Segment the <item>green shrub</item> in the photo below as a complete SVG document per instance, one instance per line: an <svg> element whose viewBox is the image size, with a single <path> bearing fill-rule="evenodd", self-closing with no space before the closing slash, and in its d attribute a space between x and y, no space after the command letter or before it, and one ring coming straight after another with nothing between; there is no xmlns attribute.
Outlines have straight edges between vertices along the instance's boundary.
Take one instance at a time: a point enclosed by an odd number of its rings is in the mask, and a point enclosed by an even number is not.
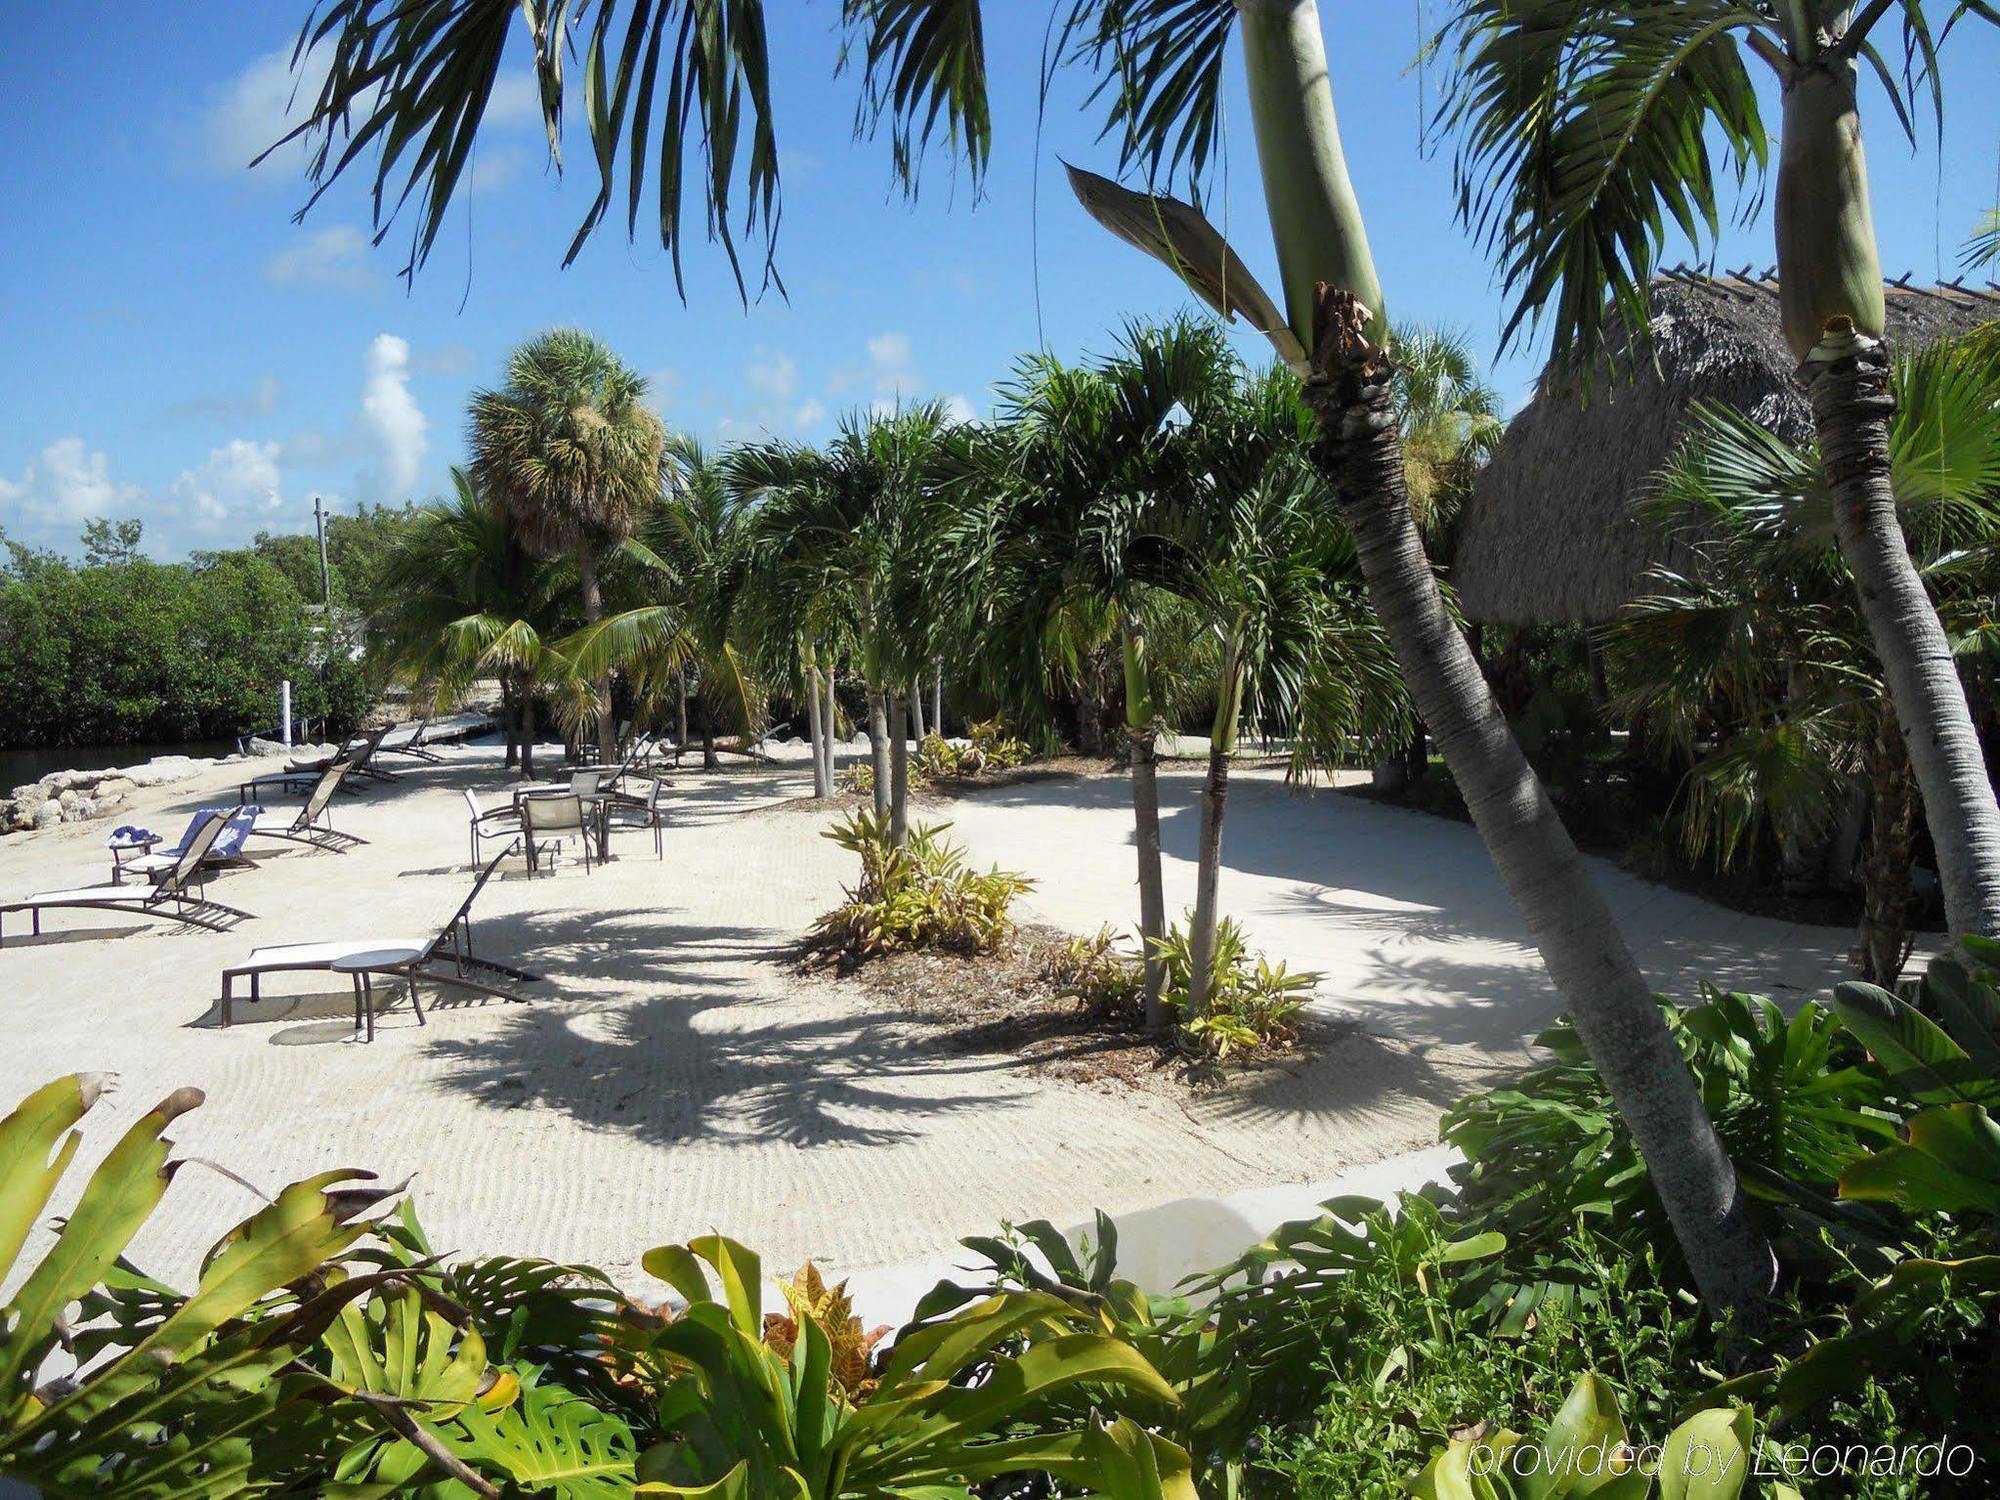
<svg viewBox="0 0 2000 1500"><path fill-rule="evenodd" d="M1238 1052L1291 1045L1297 1038L1297 1020L1321 976L1311 971L1291 971L1283 962L1271 963L1264 954L1250 955L1243 930L1230 918L1218 921L1211 962L1211 979L1206 1013L1183 1020L1181 1031L1191 1048L1220 1060ZM1191 934L1176 924L1156 946L1167 970L1162 996L1186 1017L1190 998L1193 961Z"/></svg>
<svg viewBox="0 0 2000 1500"><path fill-rule="evenodd" d="M996 951L1015 931L1010 914L1013 899L1032 887L1032 880L997 868L983 873L969 867L962 848L942 838L949 823L923 824L911 829L905 846L894 845L886 821L859 810L823 835L861 856L861 880L846 891L847 901L819 918L813 926L819 946L858 960L921 947L976 954Z"/></svg>
<svg viewBox="0 0 2000 1500"><path fill-rule="evenodd" d="M1060 997L1072 998L1095 1016L1137 1019L1143 995L1143 971L1138 960L1119 951L1115 931L1108 924L1089 937L1073 936L1053 951L1043 961L1041 977Z"/></svg>

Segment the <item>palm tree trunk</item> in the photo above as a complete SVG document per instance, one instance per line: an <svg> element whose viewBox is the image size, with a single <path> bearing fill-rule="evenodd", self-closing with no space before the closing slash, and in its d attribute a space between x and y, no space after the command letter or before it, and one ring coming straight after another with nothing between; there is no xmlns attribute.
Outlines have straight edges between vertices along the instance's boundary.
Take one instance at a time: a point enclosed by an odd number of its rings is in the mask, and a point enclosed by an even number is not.
<svg viewBox="0 0 2000 1500"><path fill-rule="evenodd" d="M1911 836L1915 812L1910 758L1892 704L1885 696L1878 708L1878 724L1868 755L1871 794L1869 847L1864 867L1864 896L1860 950L1862 978L1885 987L1894 986L1911 948L1908 920L1913 859Z"/></svg>
<svg viewBox="0 0 2000 1500"><path fill-rule="evenodd" d="M934 658L931 701L931 723L933 731L942 737L944 732L943 705L943 681L942 658Z"/></svg>
<svg viewBox="0 0 2000 1500"><path fill-rule="evenodd" d="M1953 932L2000 936L2000 812L1947 638L1906 547L1889 482L1888 417L1893 406L1887 380L1887 360L1878 346L1859 350L1818 368L1809 388L1832 498L1839 548L1855 580L1864 617L1891 691L1897 717L1906 726L1909 754L1934 838L1948 923Z"/></svg>
<svg viewBox="0 0 2000 1500"><path fill-rule="evenodd" d="M1782 321L1811 402L1842 557L1853 575L1873 645L1883 665L1935 842L1948 923L1954 932L2000 935L2000 812L1943 628L1909 555L1890 483L1888 426L1894 408L1887 356L1879 342L1884 330L1884 301L1852 63L1800 67L1784 80L1782 145L1775 199Z"/></svg>
<svg viewBox="0 0 2000 1500"><path fill-rule="evenodd" d="M580 581L582 610L587 624L596 624L601 620L603 612L602 596L594 550L587 541L580 541L575 551ZM610 679L608 673L594 680L592 686L597 698L597 741L601 764L614 764L617 758L615 721L610 689Z"/></svg>
<svg viewBox="0 0 2000 1500"><path fill-rule="evenodd" d="M889 698L887 709L891 770L891 812L890 833L893 846L904 847L908 840L908 781L907 700L899 694Z"/></svg>
<svg viewBox="0 0 2000 1500"><path fill-rule="evenodd" d="M912 679L909 696L907 701L911 725L912 738L920 744L926 736L921 675Z"/></svg>
<svg viewBox="0 0 2000 1500"><path fill-rule="evenodd" d="M1410 512L1388 362L1364 334L1385 324L1384 304L1339 140L1317 7L1312 0L1238 0L1255 134L1291 328L1309 354L1308 399L1320 432L1314 460L1331 481L1358 545L1364 576L1417 704L1502 875L1649 1170L1697 1283L1712 1302L1754 1318L1771 1289L1775 1264L1684 1062L1608 909L1516 741L1444 604Z"/></svg>
<svg viewBox="0 0 2000 1500"><path fill-rule="evenodd" d="M524 688L521 693L520 717L521 723L521 745L520 768L522 779L531 781L534 777L533 755L536 733L533 689L531 685Z"/></svg>
<svg viewBox="0 0 2000 1500"><path fill-rule="evenodd" d="M838 729L838 715L835 694L835 664L830 661L825 673L823 718L825 727L824 758L826 780L830 794L837 786L837 764L835 746Z"/></svg>
<svg viewBox="0 0 2000 1500"><path fill-rule="evenodd" d="M678 769L681 755L687 744L689 731L688 696L686 671L683 667L677 671L677 713L674 764Z"/></svg>
<svg viewBox="0 0 2000 1500"><path fill-rule="evenodd" d="M501 719L505 744L504 767L510 769L516 765L519 752L518 707L512 684L502 679L502 692Z"/></svg>
<svg viewBox="0 0 2000 1500"><path fill-rule="evenodd" d="M705 697L698 705L701 723L703 752L703 770L719 770L720 763L715 744L715 715L711 704Z"/></svg>
<svg viewBox="0 0 2000 1500"><path fill-rule="evenodd" d="M1226 640L1206 778L1202 796L1202 813L1197 865L1197 896L1191 920L1188 1019L1206 1014L1211 1000L1217 927L1222 843L1229 784L1230 762L1235 742L1243 691L1240 630L1232 628Z"/></svg>
<svg viewBox="0 0 2000 1500"><path fill-rule="evenodd" d="M1409 508L1387 358L1359 333L1366 319L1347 296L1329 289L1327 327L1314 341L1316 370L1305 391L1321 433L1313 460L1332 485L1356 542L1364 577L1416 703L1570 1013L1651 1175L1697 1283L1712 1302L1753 1315L1771 1288L1774 1263L1680 1053L1602 895L1524 756L1441 596Z"/></svg>
<svg viewBox="0 0 2000 1500"><path fill-rule="evenodd" d="M885 695L871 684L865 689L869 716L869 733L871 752L872 793L875 816L879 821L888 815L890 790L889 729Z"/></svg>
<svg viewBox="0 0 2000 1500"><path fill-rule="evenodd" d="M1160 826L1156 768L1157 724L1143 633L1128 616L1122 624L1129 762L1131 766L1140 905L1144 1023L1150 1032L1163 1032L1171 1025L1172 1015L1163 998L1165 966L1157 947L1166 934Z"/></svg>
<svg viewBox="0 0 2000 1500"><path fill-rule="evenodd" d="M825 731L819 669L816 665L807 668L806 687L810 743L813 766L814 797L819 800L831 794L827 778L824 750L824 735Z"/></svg>

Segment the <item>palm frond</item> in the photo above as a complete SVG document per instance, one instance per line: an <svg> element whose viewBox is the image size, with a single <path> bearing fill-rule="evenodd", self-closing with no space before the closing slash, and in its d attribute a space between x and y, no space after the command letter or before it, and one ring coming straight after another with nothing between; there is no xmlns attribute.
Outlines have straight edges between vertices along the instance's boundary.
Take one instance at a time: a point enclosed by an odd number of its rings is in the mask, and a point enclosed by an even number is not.
<svg viewBox="0 0 2000 1500"><path fill-rule="evenodd" d="M991 148L991 125L980 0L842 0L842 19L846 34L841 66L846 66L856 46L861 57L862 90L855 117L855 136L872 138L887 120L895 180L913 197L918 189L921 164L941 129L949 158L967 163L973 197L979 196Z"/></svg>

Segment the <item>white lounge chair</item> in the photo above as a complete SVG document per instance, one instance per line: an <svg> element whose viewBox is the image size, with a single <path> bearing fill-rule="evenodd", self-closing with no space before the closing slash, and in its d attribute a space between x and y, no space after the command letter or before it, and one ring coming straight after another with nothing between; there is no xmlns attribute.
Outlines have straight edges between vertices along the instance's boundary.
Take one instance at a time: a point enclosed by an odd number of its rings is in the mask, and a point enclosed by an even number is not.
<svg viewBox="0 0 2000 1500"><path fill-rule="evenodd" d="M352 768L349 763L336 763L323 772L298 814L288 820L283 813L260 811L250 830L250 836L282 839L335 853L343 853L368 842L358 836L336 830L331 825L330 805L343 780Z"/></svg>
<svg viewBox="0 0 2000 1500"><path fill-rule="evenodd" d="M215 834L201 863L204 867L241 859L243 846L261 810L251 804L234 808L205 808L196 812L177 843L118 863L114 869L114 884L122 884L126 874L139 874L156 881L172 871L192 840L200 833L205 819L218 816L224 820L223 828Z"/></svg>
<svg viewBox="0 0 2000 1500"><path fill-rule="evenodd" d="M379 952L402 951L411 956L381 970L405 979L420 1024L424 1019L416 998L415 982L418 978L518 1003L527 1003L527 998L507 989L469 977L467 969L478 969L527 982L539 982L542 977L474 954L471 906L511 847L490 861L480 872L466 896L433 937L367 936L349 940L273 945L252 949L245 962L222 971L221 1025L226 1028L231 1022L237 980L248 979L250 1002L261 1000L261 976L279 972L331 971L339 961Z"/></svg>
<svg viewBox="0 0 2000 1500"><path fill-rule="evenodd" d="M26 910L33 914L33 934L40 935L42 911L53 909L95 909L181 922L214 930L224 930L234 922L251 918L251 913L205 898L201 884L203 863L227 822L220 814L211 814L189 839L171 865L153 885L108 885L38 893L0 906L0 915ZM0 943L4 943L4 931L0 931Z"/></svg>

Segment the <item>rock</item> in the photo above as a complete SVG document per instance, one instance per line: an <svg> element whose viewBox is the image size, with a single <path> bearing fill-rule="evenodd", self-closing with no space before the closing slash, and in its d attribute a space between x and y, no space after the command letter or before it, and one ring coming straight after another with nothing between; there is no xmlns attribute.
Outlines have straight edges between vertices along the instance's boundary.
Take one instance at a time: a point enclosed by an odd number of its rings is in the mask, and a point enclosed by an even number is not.
<svg viewBox="0 0 2000 1500"><path fill-rule="evenodd" d="M108 801L114 803L123 801L136 789L137 783L129 777L121 776L114 776L98 782L93 790L93 800L103 803Z"/></svg>
<svg viewBox="0 0 2000 1500"><path fill-rule="evenodd" d="M34 811L31 826L37 829L51 827L63 821L63 811L59 803L47 800Z"/></svg>
<svg viewBox="0 0 2000 1500"><path fill-rule="evenodd" d="M288 757L298 752L277 742L260 738L253 738L248 741L247 752L252 758L267 758ZM298 747L298 751L302 751L307 747Z"/></svg>

